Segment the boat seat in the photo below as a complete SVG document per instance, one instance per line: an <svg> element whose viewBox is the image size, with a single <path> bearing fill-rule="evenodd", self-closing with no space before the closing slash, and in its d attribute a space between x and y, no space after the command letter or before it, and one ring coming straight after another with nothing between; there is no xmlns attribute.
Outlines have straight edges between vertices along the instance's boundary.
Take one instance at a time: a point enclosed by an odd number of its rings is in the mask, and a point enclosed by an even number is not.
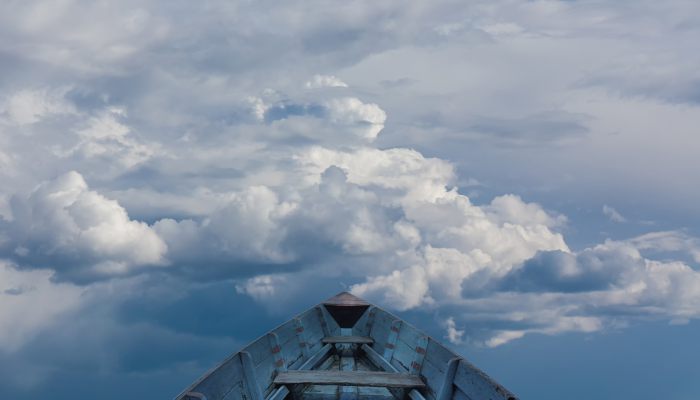
<svg viewBox="0 0 700 400"><path fill-rule="evenodd" d="M372 371L349 371L327 370L316 370L300 371L296 370L292 371L281 372L275 377L274 382L276 385L299 384L330 385L352 386L410 388L423 387L426 386L419 376L402 373L396 373Z"/></svg>
<svg viewBox="0 0 700 400"><path fill-rule="evenodd" d="M334 344L374 344L374 339L370 337L358 336L329 336L323 338L322 341L325 344L329 343Z"/></svg>

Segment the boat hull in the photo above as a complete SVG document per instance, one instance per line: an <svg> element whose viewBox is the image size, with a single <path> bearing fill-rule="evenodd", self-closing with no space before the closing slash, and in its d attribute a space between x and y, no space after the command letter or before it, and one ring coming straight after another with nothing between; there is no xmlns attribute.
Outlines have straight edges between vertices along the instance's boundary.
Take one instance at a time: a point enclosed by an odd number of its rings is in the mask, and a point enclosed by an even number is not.
<svg viewBox="0 0 700 400"><path fill-rule="evenodd" d="M414 400L516 400L514 395L460 356L399 318L384 310L346 293L341 294L310 309L288 321L229 357L204 375L179 395L175 400L229 400L336 399L349 400L353 399L384 400L410 398Z"/></svg>

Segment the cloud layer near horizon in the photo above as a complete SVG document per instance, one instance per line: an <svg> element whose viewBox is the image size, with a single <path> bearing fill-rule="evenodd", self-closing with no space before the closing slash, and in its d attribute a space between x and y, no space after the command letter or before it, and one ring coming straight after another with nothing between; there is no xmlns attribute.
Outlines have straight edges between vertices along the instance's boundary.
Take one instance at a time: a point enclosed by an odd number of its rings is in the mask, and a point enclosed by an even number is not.
<svg viewBox="0 0 700 400"><path fill-rule="evenodd" d="M291 312L321 294L345 288L396 310L416 310L439 319L450 342L498 346L532 333L598 332L652 319L680 323L700 317L700 241L685 226L654 225L623 205L636 201L666 201L665 208L692 209L700 196L686 165L696 165L697 88L696 55L686 52L697 35L692 4L660 10L650 1L607 6L552 1L422 5L393 2L300 9L224 2L194 9L189 4L48 2L12 3L0 7L0 70L5 76L0 103L0 359L20 361L28 379L9 373L0 383L32 387L57 374L51 367L39 368L29 348L70 348L82 340L98 355L75 360L75 368L110 371L196 369L203 360L193 351L163 352L151 360L137 358L139 346L153 346L161 336L169 347L191 342L214 354L237 340L213 310L219 299ZM579 226L550 199L565 197L578 209L594 205L602 226ZM198 310L204 304L213 315L206 328L180 322L172 309ZM571 245L577 230L591 230L593 239ZM70 364L68 355L57 351L48 364ZM605 202L595 203L605 188L619 187ZM69 326L102 325L93 332ZM110 339L119 343L115 350L103 348ZM649 162L671 152L662 164ZM652 11L662 22L645 19ZM660 188L650 193L648 181Z"/></svg>

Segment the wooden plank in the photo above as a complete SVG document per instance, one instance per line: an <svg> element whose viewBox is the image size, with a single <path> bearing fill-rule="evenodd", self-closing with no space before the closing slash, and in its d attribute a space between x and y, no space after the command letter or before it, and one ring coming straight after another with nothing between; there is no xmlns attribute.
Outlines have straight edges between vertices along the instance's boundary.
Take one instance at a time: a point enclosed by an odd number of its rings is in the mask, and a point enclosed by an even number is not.
<svg viewBox="0 0 700 400"><path fill-rule="evenodd" d="M471 399L480 399L482 398L496 400L516 400L516 397L506 389L494 381L484 373L469 363L462 359L459 363L454 380L454 384Z"/></svg>
<svg viewBox="0 0 700 400"><path fill-rule="evenodd" d="M442 383L437 396L436 395L436 400L449 400L452 398L453 390L454 385L453 384L456 372L460 359L459 357L455 357L450 360L447 365L447 369Z"/></svg>
<svg viewBox="0 0 700 400"><path fill-rule="evenodd" d="M325 360L333 347L331 344L327 344L308 359L298 370L310 370L314 368L319 364Z"/></svg>
<svg viewBox="0 0 700 400"><path fill-rule="evenodd" d="M414 357L411 363L410 367L411 373L415 374L419 374L421 370L425 358L428 341L427 336L422 335L417 339L413 348L414 352Z"/></svg>
<svg viewBox="0 0 700 400"><path fill-rule="evenodd" d="M402 321L400 320L395 320L391 323L388 337L384 346L384 352L383 357L388 360L391 361L393 357L394 352L400 329L401 329Z"/></svg>
<svg viewBox="0 0 700 400"><path fill-rule="evenodd" d="M353 331L353 335L362 336L369 336L371 326L374 316L374 306L370 306L362 315L355 324L352 329Z"/></svg>
<svg viewBox="0 0 700 400"><path fill-rule="evenodd" d="M320 321L320 313L316 308L312 308L299 318L304 328L307 348L310 354L312 354L323 346L321 339L326 336L323 331Z"/></svg>
<svg viewBox="0 0 700 400"><path fill-rule="evenodd" d="M228 393L233 392L239 396L244 392L241 360L237 352L228 358L217 367L212 370L190 387L186 392L193 393L199 393L210 399L213 398L224 398ZM180 399L187 399L188 394L184 393L177 398Z"/></svg>
<svg viewBox="0 0 700 400"><path fill-rule="evenodd" d="M331 343L335 344L335 343L358 344L371 344L375 342L371 337L355 336L330 336L322 339L322 343Z"/></svg>
<svg viewBox="0 0 700 400"><path fill-rule="evenodd" d="M408 394L409 398L412 400L426 400L424 396L419 392L417 390L413 389Z"/></svg>
<svg viewBox="0 0 700 400"><path fill-rule="evenodd" d="M267 400L282 400L290 393L289 389L285 386L282 386L273 392L271 396L266 399Z"/></svg>
<svg viewBox="0 0 700 400"><path fill-rule="evenodd" d="M434 400L437 396L439 392L444 379L445 372L437 369L433 364L429 362L425 362L421 371L420 375L426 384L426 387L423 392L424 396L425 396L431 400ZM443 371L445 368L443 366Z"/></svg>
<svg viewBox="0 0 700 400"><path fill-rule="evenodd" d="M316 309L319 314L319 317L322 328L323 328L324 336L331 336L338 335L340 331L340 327L334 319L326 309L325 307L321 306L317 306Z"/></svg>
<svg viewBox="0 0 700 400"><path fill-rule="evenodd" d="M271 349L270 350L273 356L274 360L274 366L277 371L284 371L287 369L278 334L274 332L268 334Z"/></svg>
<svg viewBox="0 0 700 400"><path fill-rule="evenodd" d="M434 340L429 340L426 355L425 361L432 363L436 368L442 372L444 372L446 367L451 359L458 355L448 349L438 342Z"/></svg>
<svg viewBox="0 0 700 400"><path fill-rule="evenodd" d="M333 386L316 386L316 389L304 391L300 396L300 400L338 400L338 395L337 391L332 391ZM356 400L397 400L386 388L368 387L359 387L359 392ZM330 389L321 391L322 388L328 388Z"/></svg>
<svg viewBox="0 0 700 400"><path fill-rule="evenodd" d="M363 345L362 349L369 360L378 368L385 371L392 372L398 372L398 370L389 362L378 353L371 347L367 345ZM408 395L411 399L416 400L426 400L415 388L409 391ZM395 396L394 397L402 398L405 396Z"/></svg>
<svg viewBox="0 0 700 400"><path fill-rule="evenodd" d="M451 400L471 400L470 398L466 396L466 394L457 388L453 391L453 396Z"/></svg>
<svg viewBox="0 0 700 400"><path fill-rule="evenodd" d="M385 372L363 371L317 371L292 371L282 372L278 374L274 381L275 384L305 384L328 385L363 386L378 387L403 387L407 388L424 387L422 380L416 375L401 374Z"/></svg>
<svg viewBox="0 0 700 400"><path fill-rule="evenodd" d="M253 360L251 354L246 351L238 353L240 354L245 382L247 388L250 396L252 400L262 400L264 399L260 385L258 383L254 368Z"/></svg>
<svg viewBox="0 0 700 400"><path fill-rule="evenodd" d="M296 333L299 344L299 348L301 349L301 352L305 359L309 358L309 347L307 346L306 333L304 328L304 324L301 322L301 318L294 318L294 333Z"/></svg>
<svg viewBox="0 0 700 400"><path fill-rule="evenodd" d="M355 386L346 386L344 385L340 387L339 400L352 400L357 399L358 395L358 388ZM340 371L352 371L356 370L355 357L351 355L347 356L342 356L340 359Z"/></svg>
<svg viewBox="0 0 700 400"><path fill-rule="evenodd" d="M385 371L390 372L397 372L399 371L395 368L384 358L371 347L365 344L361 347L368 359L378 368Z"/></svg>
<svg viewBox="0 0 700 400"><path fill-rule="evenodd" d="M277 335L277 344L281 347L281 352L276 360L282 359L284 363L284 368L287 369L299 359L303 357L302 350L299 343L299 339L296 333L296 328L294 318L269 333Z"/></svg>
<svg viewBox="0 0 700 400"><path fill-rule="evenodd" d="M242 350L250 354L254 366L258 366L262 362L266 360L270 355L270 345L268 336L266 334L248 345Z"/></svg>

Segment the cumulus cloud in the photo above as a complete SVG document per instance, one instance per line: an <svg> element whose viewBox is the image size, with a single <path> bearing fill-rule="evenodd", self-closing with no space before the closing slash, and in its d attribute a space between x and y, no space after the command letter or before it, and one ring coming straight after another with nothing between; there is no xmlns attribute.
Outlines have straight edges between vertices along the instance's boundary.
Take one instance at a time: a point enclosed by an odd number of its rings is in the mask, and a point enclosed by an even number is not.
<svg viewBox="0 0 700 400"><path fill-rule="evenodd" d="M694 307L694 271L682 263L664 263L644 258L639 251L660 248L691 251L693 240L668 235L655 241L650 237L621 242L610 242L578 252L570 250L561 232L568 218L511 194L494 197L489 203L477 204L452 185L457 180L453 164L406 148L380 149L368 146L381 130L387 114L378 106L352 97L330 97L317 100L273 100L262 107L265 118L248 124L274 127L281 132L296 129L301 132L317 123L316 141L287 143L283 153L257 146L251 149L270 158L265 174L279 177L254 186L252 178L203 199L210 203L186 218L157 218L151 225L131 219L120 204L89 188L81 175L73 171L41 185L25 198L13 197L10 220L5 222L4 253L22 267L53 267L56 278L83 283L147 270L149 266L169 265L171 271L200 279L237 279L236 291L266 303L282 295L280 287L295 284L294 270L313 269L324 256L352 260L348 264L323 273L327 280L347 276L353 292L400 310L461 308L446 326L450 340L457 343L472 335L488 346L500 345L529 333L593 332L614 325L614 313L683 320L697 317L685 310ZM140 148L129 137L130 129L119 121L125 113L115 108L91 116L78 134L83 141L71 150L92 158L106 153L111 160L138 156ZM687 275L685 293L674 303L655 281L668 279L673 287L682 275ZM645 285L644 301L621 300L620 290L633 291ZM323 136L332 128L359 139L350 142ZM609 302L593 311L588 304L607 298ZM279 136L267 134L262 140L278 144ZM158 154L146 152L140 163ZM473 324L467 310L480 320ZM469 322L469 330L455 327ZM180 153L169 151L169 156L183 157ZM668 276L663 268L677 270Z"/></svg>
<svg viewBox="0 0 700 400"><path fill-rule="evenodd" d="M343 145L361 145L374 141L383 128L387 117L385 112L377 104L364 102L356 97L332 97L321 101L295 102L288 99L271 99L266 102L264 98L252 97L252 113L258 118L270 123L272 130L266 133L271 139L279 138L300 137L333 146Z"/></svg>
<svg viewBox="0 0 700 400"><path fill-rule="evenodd" d="M639 249L629 242L610 241L575 253L559 251L540 252L502 278L494 281L497 286L488 298L467 298L459 303L467 320L494 325L507 325L509 329L495 330L484 343L489 346L497 346L530 333L557 334L564 332L592 332L615 327L634 320L663 319L675 323L699 317L700 295L700 273L680 261L657 261L643 257ZM493 314L486 316L482 314L486 310Z"/></svg>
<svg viewBox="0 0 700 400"><path fill-rule="evenodd" d="M138 267L149 265L165 265L166 245L153 229L143 222L131 220L126 211L117 202L89 189L87 184L79 173L73 171L41 184L26 197L15 196L12 200L12 220L3 222L3 230L7 237L6 242L2 244L4 256L13 259L21 266L55 269L58 279L90 280L100 277L123 275Z"/></svg>

